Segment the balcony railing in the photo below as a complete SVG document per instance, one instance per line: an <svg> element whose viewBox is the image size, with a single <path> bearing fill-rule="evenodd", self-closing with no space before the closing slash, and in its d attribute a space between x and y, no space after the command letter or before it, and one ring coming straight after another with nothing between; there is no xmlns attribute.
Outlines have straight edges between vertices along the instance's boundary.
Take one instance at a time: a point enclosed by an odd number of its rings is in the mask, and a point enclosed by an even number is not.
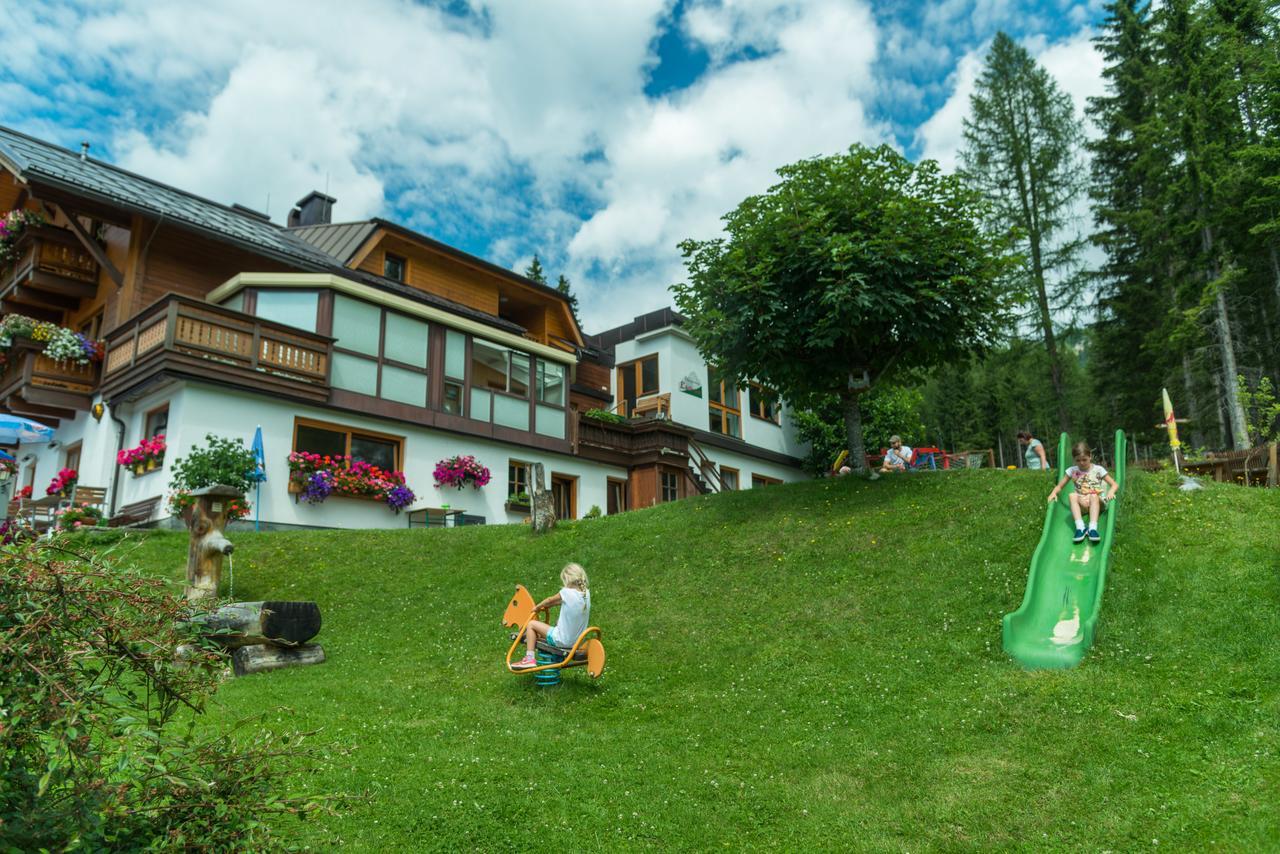
<svg viewBox="0 0 1280 854"><path fill-rule="evenodd" d="M135 385L147 375L162 371L194 378L281 392L297 397L326 401L329 390L328 374L332 351L332 339L184 297L171 294L146 309L133 320L107 336L102 388L109 397Z"/></svg>
<svg viewBox="0 0 1280 854"><path fill-rule="evenodd" d="M74 414L74 410L86 411L91 408L93 395L98 386L100 367L98 363L80 364L69 361L57 361L42 354L43 343L17 338L8 352L8 359L0 376L0 401L13 410L52 417L68 417Z"/></svg>
<svg viewBox="0 0 1280 854"><path fill-rule="evenodd" d="M7 301L61 311L74 306L78 300L93 297L97 291L99 265L69 231L51 226L37 226L26 229L15 244L16 257L0 274L0 297Z"/></svg>
<svg viewBox="0 0 1280 854"><path fill-rule="evenodd" d="M653 419L635 420L622 423L603 421L576 414L574 437L578 452L585 456L606 459L624 457L631 461L642 455L650 455L656 458L670 456L673 464L683 465L688 455L689 441L693 431L669 421Z"/></svg>

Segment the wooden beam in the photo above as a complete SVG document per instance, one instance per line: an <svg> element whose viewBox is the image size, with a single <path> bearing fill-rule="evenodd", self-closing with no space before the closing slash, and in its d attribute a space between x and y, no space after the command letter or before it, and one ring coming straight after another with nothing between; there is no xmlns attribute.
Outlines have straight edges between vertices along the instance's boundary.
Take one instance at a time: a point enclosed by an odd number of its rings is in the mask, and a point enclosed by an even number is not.
<svg viewBox="0 0 1280 854"><path fill-rule="evenodd" d="M79 304L79 298L62 295L21 285L14 288L12 296L14 301L61 311L75 310Z"/></svg>
<svg viewBox="0 0 1280 854"><path fill-rule="evenodd" d="M91 254L101 267L118 287L123 286L124 278L120 270L113 264L104 250L87 232L79 222L78 216L75 212L58 206L68 221L73 232L87 252Z"/></svg>
<svg viewBox="0 0 1280 854"><path fill-rule="evenodd" d="M11 293L5 296L0 302L0 311L25 315L35 319L55 323L61 323L63 316L62 311L27 304L16 301Z"/></svg>

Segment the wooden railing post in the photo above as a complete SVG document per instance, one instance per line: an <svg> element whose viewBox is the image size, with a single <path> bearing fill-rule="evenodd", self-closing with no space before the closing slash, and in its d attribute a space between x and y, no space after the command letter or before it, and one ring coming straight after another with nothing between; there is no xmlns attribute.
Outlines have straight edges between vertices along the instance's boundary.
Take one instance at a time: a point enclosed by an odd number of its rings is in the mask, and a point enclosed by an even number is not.
<svg viewBox="0 0 1280 854"><path fill-rule="evenodd" d="M176 329L179 312L179 303L176 299L171 301L166 308L166 324L164 346L165 350L172 350L175 344L176 338ZM137 347L135 340L135 355L136 357Z"/></svg>

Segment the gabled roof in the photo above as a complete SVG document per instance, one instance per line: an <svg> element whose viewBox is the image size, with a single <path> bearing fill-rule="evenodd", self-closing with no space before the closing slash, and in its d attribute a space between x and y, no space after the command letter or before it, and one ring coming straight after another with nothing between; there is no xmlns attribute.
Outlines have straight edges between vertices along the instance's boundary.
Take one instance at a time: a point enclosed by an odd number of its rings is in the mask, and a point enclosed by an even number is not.
<svg viewBox="0 0 1280 854"><path fill-rule="evenodd" d="M239 243L259 252L310 268L332 269L332 259L306 241L298 239L282 227L261 218L174 188L91 157L82 158L79 154L0 125L0 161L22 181L64 190L118 207L183 224L221 239Z"/></svg>
<svg viewBox="0 0 1280 854"><path fill-rule="evenodd" d="M297 227L290 229L290 234L305 241L344 265L348 265L356 253L365 242L377 230L377 224L372 221L356 221L356 222L325 224Z"/></svg>

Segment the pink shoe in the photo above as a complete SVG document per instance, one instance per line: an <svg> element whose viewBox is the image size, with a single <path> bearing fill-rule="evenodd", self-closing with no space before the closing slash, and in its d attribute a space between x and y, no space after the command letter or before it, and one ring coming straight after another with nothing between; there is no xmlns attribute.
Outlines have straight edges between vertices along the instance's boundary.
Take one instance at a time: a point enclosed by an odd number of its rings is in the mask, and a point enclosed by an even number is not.
<svg viewBox="0 0 1280 854"><path fill-rule="evenodd" d="M519 661L512 664L512 668L518 670L527 669L536 666L536 660L534 654L527 654L524 658Z"/></svg>

